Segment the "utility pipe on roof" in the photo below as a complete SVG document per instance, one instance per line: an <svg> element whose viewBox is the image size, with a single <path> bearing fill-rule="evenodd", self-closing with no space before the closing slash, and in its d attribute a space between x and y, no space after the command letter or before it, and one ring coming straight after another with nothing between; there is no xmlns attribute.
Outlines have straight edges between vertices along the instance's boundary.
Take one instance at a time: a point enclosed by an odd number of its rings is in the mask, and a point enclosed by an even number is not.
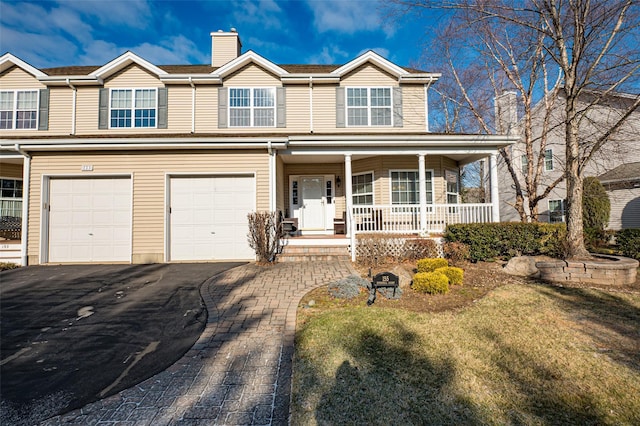
<svg viewBox="0 0 640 426"><path fill-rule="evenodd" d="M76 131L76 113L77 105L76 107L77 101L77 88L71 83L70 78L67 78L66 81L67 85L71 88L73 92L72 103L72 114L71 118L72 122L71 131L71 135L75 135Z"/></svg>
<svg viewBox="0 0 640 426"><path fill-rule="evenodd" d="M15 151L24 156L23 173L22 220L21 227L21 266L27 266L28 262L27 250L28 246L28 226L29 204L30 171L31 167L31 156L21 148L19 144L15 144Z"/></svg>

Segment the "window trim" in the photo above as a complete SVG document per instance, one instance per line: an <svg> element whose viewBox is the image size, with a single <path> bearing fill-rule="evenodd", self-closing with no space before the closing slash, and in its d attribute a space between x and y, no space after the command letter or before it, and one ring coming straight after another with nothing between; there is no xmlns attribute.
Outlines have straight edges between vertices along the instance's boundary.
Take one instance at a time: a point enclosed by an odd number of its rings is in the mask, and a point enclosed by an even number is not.
<svg viewBox="0 0 640 426"><path fill-rule="evenodd" d="M419 169L389 169L389 200L391 205L397 206L408 205L413 205L411 204L394 204L393 199L393 181L392 174L395 172L414 172L418 174L418 190L417 188L418 194L417 201L414 205L420 205L420 195L419 180L420 178L419 173ZM428 181L425 176L425 180L427 183L426 193L431 192L431 203L427 199L425 204L430 205L435 204L435 174L434 169L425 169L425 175L430 173L431 175L431 184L432 185L428 185ZM429 186L430 186L431 191L429 191Z"/></svg>
<svg viewBox="0 0 640 426"><path fill-rule="evenodd" d="M28 88L30 89L12 89L0 90L0 93L4 93L11 92L15 95L13 97L12 114L11 127L4 129L0 129L0 131L8 131L12 130L23 131L31 131L39 129L40 111L40 89ZM17 110L18 95L16 95L21 92L35 92L36 96L35 119L35 126L28 128L17 128L16 125L18 108ZM10 110L0 110L0 111L4 112ZM33 111L31 110L24 110L27 111Z"/></svg>
<svg viewBox="0 0 640 426"><path fill-rule="evenodd" d="M114 87L109 89L108 104L108 129L158 129L159 109L159 87ZM155 121L154 126L135 126L135 114L136 110L147 110L152 108L136 108L135 102L136 98L135 95L137 90L153 90L155 93L155 107L153 108L155 111ZM131 91L131 108L112 108L112 101L113 91L127 91ZM131 110L131 126L112 126L112 110L125 110L127 109Z"/></svg>
<svg viewBox="0 0 640 426"><path fill-rule="evenodd" d="M19 197L6 197L2 196L2 190L1 181L4 180L20 181L24 184L23 178L8 177L0 176L0 207L5 202L9 202L20 203L20 207L19 210L15 209L12 210L16 211L17 210L17 214L13 214L9 215L4 212L0 209L0 216L22 217L22 208L24 200L24 185L21 191L22 191L23 196ZM15 192L15 185L14 187L14 194Z"/></svg>
<svg viewBox="0 0 640 426"><path fill-rule="evenodd" d="M229 128L277 128L278 118L277 110L278 102L277 86L227 86L227 120ZM256 108L265 110L270 107L258 107L254 106L254 90L267 89L272 93L273 105L271 108L273 111L273 124L266 126L261 125L259 126L255 125L255 113ZM232 124L231 110L235 109L245 109L248 107L231 107L231 93L233 89L249 90L249 126L241 126Z"/></svg>
<svg viewBox="0 0 640 426"><path fill-rule="evenodd" d="M544 169L546 172L554 170L554 166L553 149L549 148L546 148L544 154ZM551 166L549 169L547 166L547 161L550 161ZM550 158L548 160L547 157L547 152L551 153L550 154Z"/></svg>
<svg viewBox="0 0 640 426"><path fill-rule="evenodd" d="M345 91L344 100L345 127L378 127L383 128L390 127L394 127L394 93L393 86L344 86ZM372 124L371 120L372 116L371 112L372 108L371 101L371 89L385 89L389 90L389 95L390 103L388 107L387 106L383 107L377 106L374 108L388 108L390 115L390 124ZM364 108L363 106L349 106L349 89L365 89L367 92L367 124L363 125L359 124L357 125L349 123L349 109Z"/></svg>
<svg viewBox="0 0 640 426"><path fill-rule="evenodd" d="M352 173L351 177L352 195L351 193L352 199L352 206L364 206L375 205L375 174L373 170L361 172L356 173ZM361 193L357 194L353 192L353 178L357 176L361 176L364 175L371 175L371 190L372 204L355 204L353 198L356 196L365 196L370 194L368 193Z"/></svg>
<svg viewBox="0 0 640 426"><path fill-rule="evenodd" d="M564 199L549 199L547 200L548 208L548 222L551 223L566 223L566 200ZM552 221L552 213L553 213L557 212L551 210L551 203L553 202L557 202L559 201L560 203L560 210L561 216L560 214L561 220L559 221Z"/></svg>

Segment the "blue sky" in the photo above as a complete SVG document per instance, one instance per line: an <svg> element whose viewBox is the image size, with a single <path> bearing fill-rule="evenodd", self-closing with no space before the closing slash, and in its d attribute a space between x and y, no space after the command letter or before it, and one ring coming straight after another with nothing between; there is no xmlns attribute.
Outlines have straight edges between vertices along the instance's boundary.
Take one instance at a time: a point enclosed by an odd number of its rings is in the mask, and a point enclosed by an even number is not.
<svg viewBox="0 0 640 426"><path fill-rule="evenodd" d="M438 24L438 19L417 20L406 17L390 18L377 0L219 0L197 1L107 0L10 1L0 0L0 53L9 52L38 68L72 65L101 65L129 50L158 65L210 63L210 33L221 29L227 31L233 26L239 32L244 51L251 50L279 64L297 63L342 64L371 49L401 66L416 66L430 34L430 26Z"/></svg>

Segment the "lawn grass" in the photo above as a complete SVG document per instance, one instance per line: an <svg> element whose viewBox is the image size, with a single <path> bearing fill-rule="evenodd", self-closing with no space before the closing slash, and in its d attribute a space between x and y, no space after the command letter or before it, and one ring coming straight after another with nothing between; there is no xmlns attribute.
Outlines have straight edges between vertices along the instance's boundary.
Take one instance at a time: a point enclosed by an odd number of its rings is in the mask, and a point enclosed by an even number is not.
<svg viewBox="0 0 640 426"><path fill-rule="evenodd" d="M359 306L316 306L312 311L306 308L296 335L291 425L379 424L391 425L420 424L519 424L530 425L563 424L640 424L640 294L535 285L510 284L496 289L470 307L455 312L417 313L394 309Z"/></svg>

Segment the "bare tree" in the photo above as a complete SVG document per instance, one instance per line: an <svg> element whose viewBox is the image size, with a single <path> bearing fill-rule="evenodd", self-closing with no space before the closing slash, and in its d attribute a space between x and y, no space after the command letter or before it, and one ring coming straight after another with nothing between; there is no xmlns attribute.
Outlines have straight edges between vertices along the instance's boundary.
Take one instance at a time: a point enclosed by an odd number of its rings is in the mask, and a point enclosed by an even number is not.
<svg viewBox="0 0 640 426"><path fill-rule="evenodd" d="M512 178L516 194L515 206L522 220L535 220L538 212L537 205L563 178L567 182L567 244L569 257L589 257L583 239L582 208L582 190L585 168L602 147L611 139L640 104L639 0L530 0L522 1L500 0L391 0L392 4L409 13L423 9L450 9L451 19L438 38L441 49L436 55L444 59L455 84L441 90L447 104L447 117L456 117L444 128L457 130L474 119L475 123L469 127L486 133L503 132L508 129L493 127L491 109L487 107L487 98L498 97L505 89L517 92L522 118L519 127L527 161L523 184L519 181L516 163L506 150L501 156ZM620 89L633 92L619 116L585 138L579 129L590 121L591 111ZM562 131L565 143L564 174L554 181L542 182L545 150L549 135L554 131ZM553 114L559 109L563 112L559 118ZM478 82L481 75L485 82Z"/></svg>

